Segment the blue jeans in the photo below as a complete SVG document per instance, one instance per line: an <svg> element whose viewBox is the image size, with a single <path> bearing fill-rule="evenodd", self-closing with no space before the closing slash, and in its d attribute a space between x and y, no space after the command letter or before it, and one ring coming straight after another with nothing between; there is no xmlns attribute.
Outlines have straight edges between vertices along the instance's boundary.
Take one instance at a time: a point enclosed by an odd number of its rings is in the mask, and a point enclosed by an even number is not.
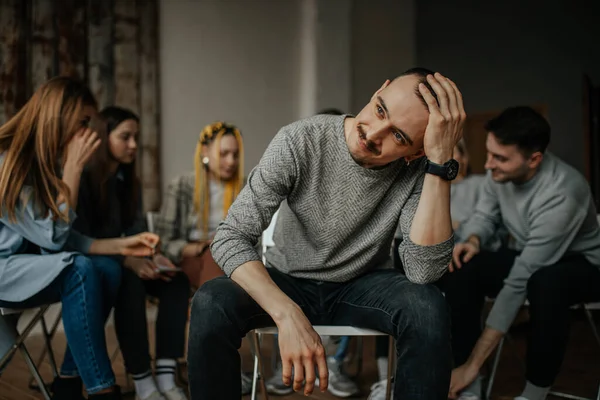
<svg viewBox="0 0 600 400"><path fill-rule="evenodd" d="M10 302L0 301L0 306L12 308L31 308L62 301L62 317L68 344L61 370L63 376L73 376L80 375L89 394L93 394L115 385L115 379L106 347L104 326L116 297L121 278L121 268L118 262L108 257L76 255L72 265L65 268L51 284L32 297L21 302Z"/></svg>
<svg viewBox="0 0 600 400"><path fill-rule="evenodd" d="M422 285L411 283L399 270L382 270L374 271L345 283L332 283L293 278L270 267L267 271L279 288L298 304L313 325L347 325L373 329L390 334L396 339L397 368L395 374L394 399L411 399L446 400L449 389L452 361L448 307L439 289L433 285ZM220 277L207 282L198 290L193 299L188 346L188 365L191 399L206 399L239 400L241 389L239 348L246 333L256 328L274 326L272 319L238 284L226 277Z"/></svg>

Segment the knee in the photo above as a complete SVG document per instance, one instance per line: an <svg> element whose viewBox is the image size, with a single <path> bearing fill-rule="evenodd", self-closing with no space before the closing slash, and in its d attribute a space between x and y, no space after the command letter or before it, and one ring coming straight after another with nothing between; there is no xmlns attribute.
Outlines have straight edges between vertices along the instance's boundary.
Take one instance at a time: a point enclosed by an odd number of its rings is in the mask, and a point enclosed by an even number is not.
<svg viewBox="0 0 600 400"><path fill-rule="evenodd" d="M553 277L549 268L542 268L535 272L529 279L527 283L527 298L532 308L547 308L560 301L560 299L564 298L564 289L561 285L561 281Z"/></svg>
<svg viewBox="0 0 600 400"><path fill-rule="evenodd" d="M177 293L181 293L186 299L189 297L190 289L190 282L186 274L178 273L172 278L171 285L176 289Z"/></svg>
<svg viewBox="0 0 600 400"><path fill-rule="evenodd" d="M397 337L404 333L408 333L412 336L420 340L430 344L437 342L446 341L450 334L450 328L448 306L444 297L440 290L436 286L431 284L425 285L412 284L404 293L406 306L398 313L399 319L397 325L399 329Z"/></svg>
<svg viewBox="0 0 600 400"><path fill-rule="evenodd" d="M236 296L231 289L236 284L227 278L216 278L205 283L198 289L193 297L192 302L190 321L190 336L194 336L198 339L213 335L222 335L234 327L232 315L236 312Z"/></svg>
<svg viewBox="0 0 600 400"><path fill-rule="evenodd" d="M76 255L73 260L73 262L68 271L67 276L71 279L68 279L72 282L77 281L78 284L82 284L85 283L93 285L101 285L101 275L99 271L95 268L90 258L82 255Z"/></svg>

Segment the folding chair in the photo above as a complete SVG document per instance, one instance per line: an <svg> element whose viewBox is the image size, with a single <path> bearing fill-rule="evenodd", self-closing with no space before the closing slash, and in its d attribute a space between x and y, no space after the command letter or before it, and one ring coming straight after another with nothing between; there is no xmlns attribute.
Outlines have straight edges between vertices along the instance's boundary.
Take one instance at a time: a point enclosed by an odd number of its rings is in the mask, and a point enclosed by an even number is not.
<svg viewBox="0 0 600 400"><path fill-rule="evenodd" d="M573 307L575 309L580 307L583 309L596 341L600 348L600 337L591 310L596 310L600 309L600 303L586 303ZM486 390L486 399L490 399L491 392L493 385L503 346L506 339L506 335L500 342L496 351L488 384ZM566 393L554 391L550 391L549 394L553 396L558 397L575 400L593 400L595 399L586 398ZM599 390L598 396L600 396L600 388Z"/></svg>
<svg viewBox="0 0 600 400"><path fill-rule="evenodd" d="M268 395L264 378L264 373L262 365L260 346L261 335L276 335L278 332L276 327L268 327L254 330L251 334L252 344L254 355L254 363L252 385L251 400L256 400L257 394L258 382L260 377L261 392L263 400L268 400ZM313 326L318 335L333 336L389 336L386 334L375 330L359 328L348 326ZM392 380L394 369L395 343L394 338L390 336L388 359L388 372L386 392L386 400L391 400Z"/></svg>
<svg viewBox="0 0 600 400"><path fill-rule="evenodd" d="M44 319L44 315L50 305L44 305L38 309L28 324L21 332L18 332L16 325L19 317L25 310L17 310L5 308L0 308L0 356L0 369L4 368L12 358L16 351L20 350L30 371L37 382L39 389L46 400L50 400L50 395L46 386L41 376L24 343L25 339L29 336L36 324L41 321L45 341L46 349L54 377L58 377L58 371L51 345L51 337Z"/></svg>
<svg viewBox="0 0 600 400"><path fill-rule="evenodd" d="M276 327L269 327L254 330L249 334L251 339L254 355L253 382L252 386L251 399L255 400L257 395L257 388L259 377L264 400L268 400L261 359L260 342L261 336L266 335L276 335L278 332ZM312 326L320 336L351 336L355 337L372 336L389 336L386 334L375 330L359 328L350 326ZM263 233L261 240L262 254L263 263L266 265L266 254L269 248L275 245L273 238L273 234L279 210L273 216L269 225ZM391 396L393 371L395 351L395 340L390 335L390 341L388 357L388 382L386 390L386 400L390 400ZM358 347L362 350L362 345ZM359 357L363 357L360 353Z"/></svg>

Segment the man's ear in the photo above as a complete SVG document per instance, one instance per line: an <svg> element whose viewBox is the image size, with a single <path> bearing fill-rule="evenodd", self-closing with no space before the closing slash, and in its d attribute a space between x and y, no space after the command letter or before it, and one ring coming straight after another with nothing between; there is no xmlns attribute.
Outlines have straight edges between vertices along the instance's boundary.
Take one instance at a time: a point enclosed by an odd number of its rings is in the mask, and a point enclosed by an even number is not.
<svg viewBox="0 0 600 400"><path fill-rule="evenodd" d="M543 159L543 153L539 152L534 152L530 157L528 162L529 166L529 168L534 169L538 168Z"/></svg>

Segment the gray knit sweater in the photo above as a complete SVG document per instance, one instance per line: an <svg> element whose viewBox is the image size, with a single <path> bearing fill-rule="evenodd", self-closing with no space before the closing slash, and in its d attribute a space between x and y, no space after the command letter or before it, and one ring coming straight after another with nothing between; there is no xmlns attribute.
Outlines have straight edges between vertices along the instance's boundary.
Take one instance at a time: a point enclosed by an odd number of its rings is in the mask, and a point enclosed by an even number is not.
<svg viewBox="0 0 600 400"><path fill-rule="evenodd" d="M294 277L333 282L344 282L377 268L390 265L390 247L399 220L405 238L399 250L407 276L414 283L427 283L437 280L446 270L451 257L454 237L433 246L421 246L413 243L409 237L410 227L419 201L424 175L424 158L408 165L401 159L381 169L368 169L360 166L351 158L344 136L344 116L315 116L291 124L282 128L270 144L259 163L250 174L247 184L230 209L227 218L220 224L211 247L215 260L228 276L240 265L260 258L254 246L283 200L287 200L281 208L274 233L275 247L270 254L269 262L273 267Z"/></svg>
<svg viewBox="0 0 600 400"><path fill-rule="evenodd" d="M546 152L539 170L531 180L523 184L505 183L494 182L489 174L484 182L475 211L464 225L464 238L476 234L484 243L493 235L499 222L503 223L514 240L516 249L520 251L488 316L487 325L502 332L506 333L527 296L527 281L539 269L555 264L567 254L581 254L592 264L600 266L600 229L590 188L582 174L549 152Z"/></svg>

